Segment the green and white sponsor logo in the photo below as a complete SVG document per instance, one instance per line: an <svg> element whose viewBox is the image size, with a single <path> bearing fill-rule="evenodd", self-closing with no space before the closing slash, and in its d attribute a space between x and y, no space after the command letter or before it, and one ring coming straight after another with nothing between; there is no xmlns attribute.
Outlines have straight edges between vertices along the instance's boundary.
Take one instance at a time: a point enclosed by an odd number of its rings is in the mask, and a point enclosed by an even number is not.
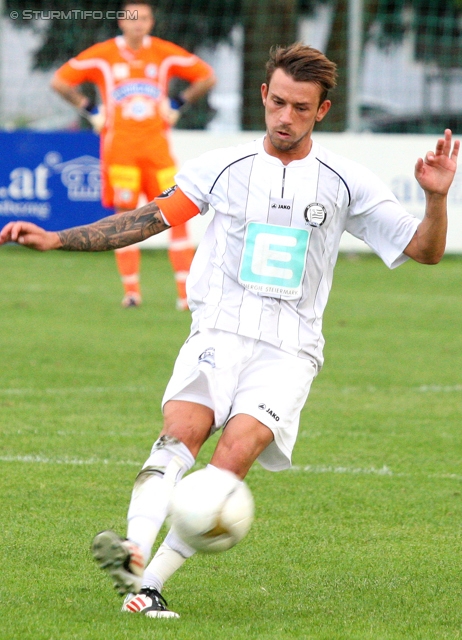
<svg viewBox="0 0 462 640"><path fill-rule="evenodd" d="M286 299L291 299L300 297L306 257L311 230L256 223L251 222L247 227L244 240L244 246L239 273L239 281L245 288L261 295L279 297Z"/></svg>

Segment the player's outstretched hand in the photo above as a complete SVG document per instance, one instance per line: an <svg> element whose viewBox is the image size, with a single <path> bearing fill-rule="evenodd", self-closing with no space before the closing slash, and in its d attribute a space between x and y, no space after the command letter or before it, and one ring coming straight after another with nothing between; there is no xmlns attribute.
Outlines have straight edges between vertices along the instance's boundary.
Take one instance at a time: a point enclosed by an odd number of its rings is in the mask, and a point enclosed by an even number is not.
<svg viewBox="0 0 462 640"><path fill-rule="evenodd" d="M10 242L15 242L21 245L40 251L44 251L61 248L61 242L56 232L48 232L32 223L19 221L8 223L0 232L0 245Z"/></svg>
<svg viewBox="0 0 462 640"><path fill-rule="evenodd" d="M461 142L457 139L452 145L452 130L446 129L444 133L444 138L438 139L435 152L431 151L427 152L425 159L419 158L415 166L415 177L422 188L428 193L446 196L452 183L457 167L457 159Z"/></svg>

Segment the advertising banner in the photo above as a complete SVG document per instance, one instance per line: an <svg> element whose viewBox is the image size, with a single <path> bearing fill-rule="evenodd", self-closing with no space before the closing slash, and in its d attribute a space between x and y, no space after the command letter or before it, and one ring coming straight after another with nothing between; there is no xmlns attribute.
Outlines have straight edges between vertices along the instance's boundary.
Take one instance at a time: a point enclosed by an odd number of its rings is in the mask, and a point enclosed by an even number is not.
<svg viewBox="0 0 462 640"><path fill-rule="evenodd" d="M25 220L33 222L48 230L53 231L94 221L110 214L111 211L101 206L101 183L99 153L99 138L91 132L67 132L45 133L22 131L18 132L0 132L0 226L11 220Z"/></svg>

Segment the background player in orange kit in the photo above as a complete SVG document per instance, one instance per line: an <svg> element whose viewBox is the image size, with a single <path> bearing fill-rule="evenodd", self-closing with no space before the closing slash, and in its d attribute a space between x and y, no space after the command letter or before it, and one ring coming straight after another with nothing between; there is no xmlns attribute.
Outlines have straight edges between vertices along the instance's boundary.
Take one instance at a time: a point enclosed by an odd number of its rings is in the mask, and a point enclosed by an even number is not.
<svg viewBox="0 0 462 640"><path fill-rule="evenodd" d="M84 114L101 137L101 158L103 189L102 202L105 207L114 207L117 212L136 208L141 193L150 201L173 184L177 168L170 148L169 131L178 119L182 107L199 99L213 87L215 80L213 69L199 58L173 43L148 35L152 30L155 22L150 2L134 2L124 3L121 8L127 15L117 23L123 35L92 46L70 60L57 70L51 82L52 88ZM187 309L185 283L194 252L185 224L171 229L169 243L169 256L175 275L178 290L177 309ZM141 252L136 245L116 250L116 261L124 288L123 307L138 306L141 302L139 276ZM76 86L89 81L97 86L102 100L102 106L97 108ZM184 91L173 99L168 98L169 81L173 78L179 78L190 83Z"/></svg>

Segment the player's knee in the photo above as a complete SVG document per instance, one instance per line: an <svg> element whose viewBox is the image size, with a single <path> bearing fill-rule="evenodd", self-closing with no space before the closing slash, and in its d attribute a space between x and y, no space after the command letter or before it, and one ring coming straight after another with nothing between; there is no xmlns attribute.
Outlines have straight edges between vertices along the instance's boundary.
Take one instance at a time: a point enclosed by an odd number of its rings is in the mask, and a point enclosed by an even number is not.
<svg viewBox="0 0 462 640"><path fill-rule="evenodd" d="M202 445L209 436L213 422L213 411L205 406L193 403L176 401L168 401L164 407L164 426L161 435L175 438L187 446L195 457Z"/></svg>
<svg viewBox="0 0 462 640"><path fill-rule="evenodd" d="M245 449L253 449L262 450L274 439L274 435L270 428L254 418L243 414L238 414L232 418L224 429L220 442L225 447L232 448L236 450L240 448Z"/></svg>
<svg viewBox="0 0 462 640"><path fill-rule="evenodd" d="M232 472L242 479L244 478L253 463L261 452L268 445L264 442L257 442L251 439L221 438L212 457L211 464L218 467Z"/></svg>

